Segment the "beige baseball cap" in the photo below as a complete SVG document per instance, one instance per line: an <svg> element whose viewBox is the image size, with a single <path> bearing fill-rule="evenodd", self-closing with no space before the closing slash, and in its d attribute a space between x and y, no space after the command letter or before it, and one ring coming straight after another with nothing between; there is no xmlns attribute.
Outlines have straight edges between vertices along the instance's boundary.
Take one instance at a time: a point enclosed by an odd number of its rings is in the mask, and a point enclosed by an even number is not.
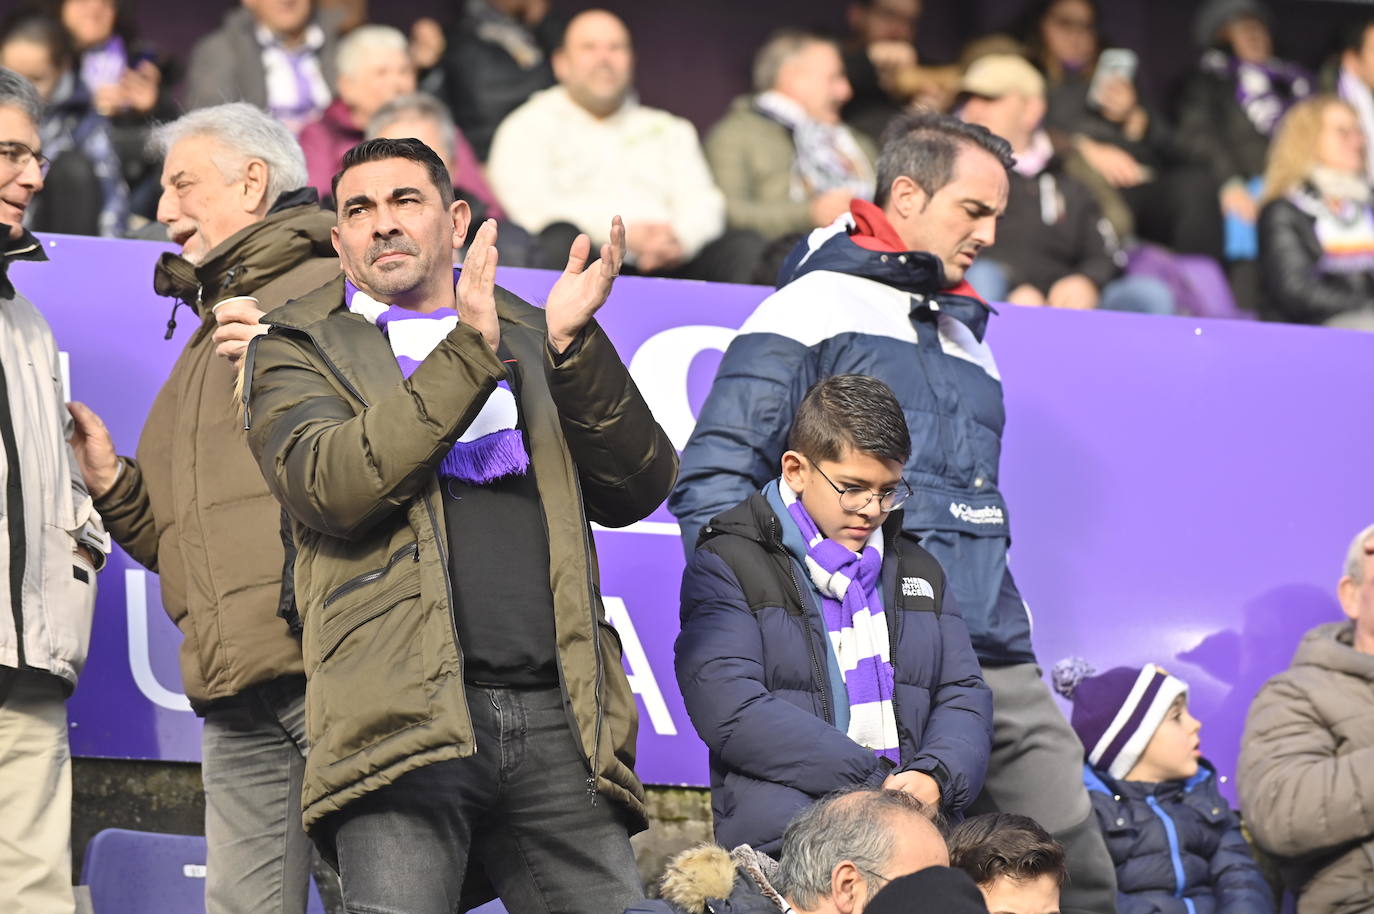
<svg viewBox="0 0 1374 914"><path fill-rule="evenodd" d="M1045 90L1045 81L1041 74L1024 58L1014 54L991 54L976 59L967 69L959 82L959 92L994 99L1010 94L1019 94L1031 97L1043 97Z"/></svg>

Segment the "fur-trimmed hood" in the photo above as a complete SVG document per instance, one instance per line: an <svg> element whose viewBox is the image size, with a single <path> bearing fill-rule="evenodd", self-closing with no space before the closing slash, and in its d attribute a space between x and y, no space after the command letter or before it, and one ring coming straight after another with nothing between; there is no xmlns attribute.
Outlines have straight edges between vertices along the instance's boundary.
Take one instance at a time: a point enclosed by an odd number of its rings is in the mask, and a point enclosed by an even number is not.
<svg viewBox="0 0 1374 914"><path fill-rule="evenodd" d="M690 914L769 914L789 910L781 895L772 885L780 865L776 861L744 844L731 851L714 844L703 844L684 851L668 862L660 884L660 897L675 910Z"/></svg>

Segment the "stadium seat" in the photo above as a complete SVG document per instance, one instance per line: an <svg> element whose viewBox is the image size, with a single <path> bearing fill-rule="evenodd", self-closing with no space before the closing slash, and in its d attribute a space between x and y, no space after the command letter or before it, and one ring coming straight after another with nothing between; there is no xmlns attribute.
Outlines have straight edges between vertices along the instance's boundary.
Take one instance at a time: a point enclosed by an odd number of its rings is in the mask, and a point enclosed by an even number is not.
<svg viewBox="0 0 1374 914"><path fill-rule="evenodd" d="M82 884L89 887L94 914L204 914L206 843L204 837L143 832L121 829L106 829L96 834L87 845L82 871ZM312 878L307 914L325 914L325 909Z"/></svg>

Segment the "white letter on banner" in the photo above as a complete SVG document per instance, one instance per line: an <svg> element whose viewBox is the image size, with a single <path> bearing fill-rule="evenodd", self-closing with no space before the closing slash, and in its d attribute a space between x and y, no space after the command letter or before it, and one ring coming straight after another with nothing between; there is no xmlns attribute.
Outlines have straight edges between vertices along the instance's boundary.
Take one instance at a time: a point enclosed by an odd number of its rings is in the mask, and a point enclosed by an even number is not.
<svg viewBox="0 0 1374 914"><path fill-rule="evenodd" d="M685 447L696 421L688 395L688 372L695 357L704 350L715 349L724 352L737 332L727 327L708 325L685 325L662 331L648 338L638 349L630 362L629 371L655 418L678 450Z"/></svg>
<svg viewBox="0 0 1374 914"><path fill-rule="evenodd" d="M153 703L170 710L191 712L192 708L185 694L164 688L157 680L151 667L147 606L146 572L136 569L126 569L125 576L129 663L135 683L141 693Z"/></svg>
<svg viewBox="0 0 1374 914"><path fill-rule="evenodd" d="M622 642L623 658L627 667L627 679L633 692L641 697L655 732L661 736L677 736L677 730L659 688L623 599L603 595L602 600L606 613L607 620L616 630Z"/></svg>

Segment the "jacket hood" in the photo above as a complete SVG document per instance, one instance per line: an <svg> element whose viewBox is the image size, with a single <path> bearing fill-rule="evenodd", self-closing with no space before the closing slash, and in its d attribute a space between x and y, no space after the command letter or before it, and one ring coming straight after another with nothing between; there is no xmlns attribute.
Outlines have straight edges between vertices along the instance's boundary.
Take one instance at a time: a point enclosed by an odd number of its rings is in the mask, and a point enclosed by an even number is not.
<svg viewBox="0 0 1374 914"><path fill-rule="evenodd" d="M672 905L692 914L706 914L710 900L727 899L735 889L737 873L739 878L748 880L754 891L772 900L779 910L783 910L781 895L772 886L778 867L777 862L744 844L731 851L714 844L704 844L681 852L667 864L660 886L660 896Z"/></svg>
<svg viewBox="0 0 1374 914"><path fill-rule="evenodd" d="M282 194L265 219L242 229L213 249L201 264L195 266L179 254L167 252L160 257L155 270L154 287L159 295L180 299L190 306L200 319L216 301L256 289L312 258L337 256L331 242L332 215L318 208L316 192L310 187Z"/></svg>
<svg viewBox="0 0 1374 914"><path fill-rule="evenodd" d="M1216 768L1208 759L1199 759L1199 769L1192 777L1156 783L1115 779L1106 772L1084 763L1084 785L1088 791L1143 800L1147 795L1164 796L1177 792L1189 793L1202 784L1216 777Z"/></svg>
<svg viewBox="0 0 1374 914"><path fill-rule="evenodd" d="M23 230L19 238L6 244L0 252L0 300L9 300L15 297L17 291L8 277L9 265L16 261L47 261L48 257L40 241L29 230ZM0 222L0 238L8 238L9 226Z"/></svg>
<svg viewBox="0 0 1374 914"><path fill-rule="evenodd" d="M1350 621L1339 621L1324 624L1309 630L1301 640L1294 656L1293 666L1313 666L1322 669L1362 678L1374 683L1374 656L1356 651L1353 646L1354 623Z"/></svg>
<svg viewBox="0 0 1374 914"><path fill-rule="evenodd" d="M919 297L923 307L944 312L969 327L979 341L983 339L992 309L966 281L947 288L941 260L928 252L900 250L901 242L879 208L865 201L855 200L849 212L830 225L813 231L793 248L781 268L779 288L812 272L829 271L871 280Z"/></svg>

